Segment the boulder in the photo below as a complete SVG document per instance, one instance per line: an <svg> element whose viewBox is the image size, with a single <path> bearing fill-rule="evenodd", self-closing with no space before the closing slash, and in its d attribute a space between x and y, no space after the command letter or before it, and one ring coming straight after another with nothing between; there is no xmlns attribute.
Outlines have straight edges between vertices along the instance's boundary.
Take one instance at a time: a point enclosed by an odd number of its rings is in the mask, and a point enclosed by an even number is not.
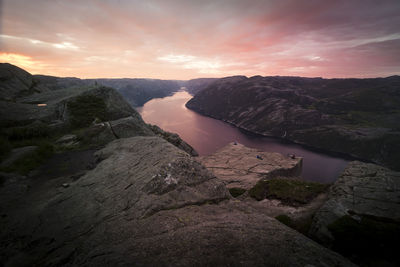
<svg viewBox="0 0 400 267"><path fill-rule="evenodd" d="M159 137L135 137L115 140L97 153L98 166L75 181L68 182L68 187L63 186L64 180L60 180L58 186L49 191L48 184L57 184L58 179L54 179L32 186L31 192L41 192L40 194L26 193L15 206L0 207L2 214L0 238L1 262L6 266L42 265L51 266L69 265L74 266L102 266L106 265L121 266L189 266L220 265L307 266L353 266L349 261L249 206L231 200L228 191L222 182L186 153Z"/></svg>
<svg viewBox="0 0 400 267"><path fill-rule="evenodd" d="M395 221L400 221L400 173L392 171L379 165L354 161L349 164L335 183L330 189L327 202L323 205L315 215L310 231L310 234L322 242L327 245L332 245L334 237L329 229L329 225L346 215L352 217L357 220L362 216L371 216L377 218L386 218Z"/></svg>
<svg viewBox="0 0 400 267"><path fill-rule="evenodd" d="M213 154L208 156L199 157L199 161L207 168L213 171L216 176L225 182L228 188L241 188L247 190L253 187L259 180L279 176L298 176L301 174L302 166L302 158L294 156L294 158L277 153L266 152L251 148L245 147L244 145L236 143L231 143Z"/></svg>

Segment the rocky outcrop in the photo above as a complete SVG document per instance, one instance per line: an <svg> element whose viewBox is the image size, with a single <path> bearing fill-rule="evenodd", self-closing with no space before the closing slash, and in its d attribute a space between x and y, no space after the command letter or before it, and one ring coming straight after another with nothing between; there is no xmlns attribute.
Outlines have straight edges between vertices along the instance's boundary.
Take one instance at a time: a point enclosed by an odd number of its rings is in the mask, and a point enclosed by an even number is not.
<svg viewBox="0 0 400 267"><path fill-rule="evenodd" d="M386 78L366 79L334 79L287 77L266 77L256 76L249 78L242 76L235 76L217 80L195 95L185 106L205 115L228 122L236 126L258 134L278 137L326 150L344 153L382 164L394 169L400 170L400 129L397 122L400 118L397 108L400 104L400 76L394 76Z"/></svg>
<svg viewBox="0 0 400 267"><path fill-rule="evenodd" d="M172 144L193 156L198 156L198 154L194 148L180 138L178 134L174 133L171 133L163 130L159 127L155 125L151 125L149 124L150 129L157 135L161 137Z"/></svg>
<svg viewBox="0 0 400 267"><path fill-rule="evenodd" d="M13 101L0 99L0 124L2 128L1 132L11 140L25 140L35 138L48 138L60 134L70 134L71 130L79 129L76 140L69 142L62 140L55 140L54 145L62 147L76 148L80 146L99 148L116 139L137 136L153 136L157 134L192 155L197 155L196 151L176 134L166 132L155 126L151 127L144 122L139 114L115 89L97 84L88 85L75 78L61 78L45 76L33 76L23 70L9 64L2 64L0 68L5 78L0 80L0 87L6 90L13 86L17 87ZM29 84L38 79L40 86L49 86L47 90L30 90L21 89L15 81L24 81L24 84ZM118 79L109 81L116 83Z"/></svg>
<svg viewBox="0 0 400 267"><path fill-rule="evenodd" d="M343 172L339 178L331 188L328 200L316 214L310 232L314 236L319 240L327 244L331 244L334 238L328 228L329 225L345 215L352 216L356 219L361 215L367 215L382 218L387 218L400 222L400 173L392 171L386 168L373 164L364 163L355 161L350 163Z"/></svg>
<svg viewBox="0 0 400 267"><path fill-rule="evenodd" d="M302 166L302 157L296 157L293 158L277 153L266 152L246 147L238 143L231 143L209 156L199 157L199 161L207 168L213 171L216 176L225 182L228 188L241 188L247 190L253 187L259 180L281 176L298 176L301 174Z"/></svg>
<svg viewBox="0 0 400 267"><path fill-rule="evenodd" d="M372 263L382 266L396 266L400 264L397 247L398 240L400 236L400 173L377 165L358 162L351 162L331 188L326 203L315 213L309 233L316 240L348 257L353 261L361 265L368 265Z"/></svg>
<svg viewBox="0 0 400 267"><path fill-rule="evenodd" d="M47 88L39 85L37 80L31 75L27 72L17 67L7 63L0 63L0 100L5 101L13 101L17 98L22 96L31 94L35 92L43 92L47 91Z"/></svg>
<svg viewBox="0 0 400 267"><path fill-rule="evenodd" d="M0 239L0 256L2 264L9 266L43 265L48 266L72 265L101 266L107 265L120 266L138 265L143 266L233 265L294 266L353 266L347 260L312 241L249 206L238 205L230 200L229 194L223 183L186 153L158 137L135 137L115 140L97 153L98 165L77 180L67 181L63 178L57 178L30 185L29 190L17 199L1 202ZM9 189L6 181L0 189L0 196Z"/></svg>
<svg viewBox="0 0 400 267"><path fill-rule="evenodd" d="M69 124L71 119L71 112L69 104L77 99L84 97L100 99L104 104L106 111L104 115L107 120L114 120L122 117L126 117L131 115L137 113L123 98L115 89L104 87L82 87L84 88L75 89L70 91L66 89L64 90L33 94L29 96L26 96L14 102L0 101L0 109L16 114L11 118L5 113L1 113L0 118L0 123L14 125L22 124L22 125L38 120L48 123L55 121L59 121L65 124ZM82 105L82 110L84 110L86 106Z"/></svg>

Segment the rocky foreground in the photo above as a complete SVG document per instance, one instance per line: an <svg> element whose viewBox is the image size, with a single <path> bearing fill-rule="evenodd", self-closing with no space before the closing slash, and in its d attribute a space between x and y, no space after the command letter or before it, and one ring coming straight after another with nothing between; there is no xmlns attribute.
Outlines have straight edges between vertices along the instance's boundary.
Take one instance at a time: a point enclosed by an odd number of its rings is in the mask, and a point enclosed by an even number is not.
<svg viewBox="0 0 400 267"><path fill-rule="evenodd" d="M151 265L185 266L189 265L298 266L352 266L349 261L260 212L248 205L238 205L231 197L223 182L186 153L158 137L135 137L116 140L96 153L97 166L76 180L63 177L53 179L34 185L21 177L5 182L0 189L2 198L0 246L2 263L6 266L38 265L42 266L77 265L95 266L114 265L120 266ZM11 190L15 193L8 199L3 199Z"/></svg>
<svg viewBox="0 0 400 267"><path fill-rule="evenodd" d="M398 241L400 237L400 172L396 172L377 165L354 161L349 164L335 183L330 189L328 199L315 215L309 233L312 237L328 247L332 248L353 260L363 265L390 266L398 266L400 263L398 255Z"/></svg>

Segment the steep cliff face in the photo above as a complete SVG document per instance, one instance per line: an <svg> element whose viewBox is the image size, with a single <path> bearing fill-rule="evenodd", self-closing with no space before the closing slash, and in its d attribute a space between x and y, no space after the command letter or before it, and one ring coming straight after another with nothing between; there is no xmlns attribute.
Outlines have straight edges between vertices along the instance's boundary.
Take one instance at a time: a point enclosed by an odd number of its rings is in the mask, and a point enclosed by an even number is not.
<svg viewBox="0 0 400 267"><path fill-rule="evenodd" d="M34 138L47 138L46 142L54 142L54 138L63 133L67 134L73 131L79 131L78 139L82 139L87 143L93 143L93 145L104 145L115 139L140 135L147 136L163 133L163 137L193 155L197 154L193 148L177 136L159 129L153 129L144 122L139 114L123 97L118 91L113 88L100 85L87 85L79 79L73 78L61 78L46 76L33 76L21 69L9 64L0 64L0 88L3 95L0 100L0 124L2 128L0 132L0 137L32 143Z"/></svg>
<svg viewBox="0 0 400 267"><path fill-rule="evenodd" d="M399 161L400 157L400 129L396 121L400 121L400 114L397 108L400 104L400 77L394 76L386 78L366 79L332 79L289 77L265 77L257 76L249 78L242 76L235 76L218 80L194 96L185 106L206 115L229 122L241 128L257 133L285 138L300 143L332 151L347 153L365 159L381 163L395 169L400 169Z"/></svg>

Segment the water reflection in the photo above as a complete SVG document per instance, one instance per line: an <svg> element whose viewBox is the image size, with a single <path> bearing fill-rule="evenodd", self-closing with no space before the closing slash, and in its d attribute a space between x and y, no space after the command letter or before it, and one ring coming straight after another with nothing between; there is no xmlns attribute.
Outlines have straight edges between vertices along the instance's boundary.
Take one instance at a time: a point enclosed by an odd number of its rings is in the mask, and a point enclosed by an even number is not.
<svg viewBox="0 0 400 267"><path fill-rule="evenodd" d="M309 150L299 145L284 142L277 139L255 135L241 130L231 125L218 120L203 116L186 108L185 103L192 97L189 93L181 91L176 93L172 96L159 99L154 99L148 102L142 107L137 109L147 123L155 124L167 131L178 133L180 137L196 149L200 155L207 155L212 153L221 148L230 142L236 141L249 147L256 148L265 151L278 152L285 155L290 153L303 157L303 170L302 175L305 180L317 181L327 183L333 182L344 168L348 161L344 159Z"/></svg>

